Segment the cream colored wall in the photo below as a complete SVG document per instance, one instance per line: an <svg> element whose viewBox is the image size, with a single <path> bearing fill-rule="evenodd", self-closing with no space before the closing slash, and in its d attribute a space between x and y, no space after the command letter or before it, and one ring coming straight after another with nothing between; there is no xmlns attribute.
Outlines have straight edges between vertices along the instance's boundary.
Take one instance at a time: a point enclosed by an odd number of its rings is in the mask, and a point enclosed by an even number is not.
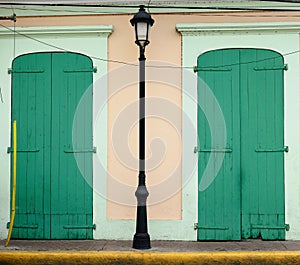
<svg viewBox="0 0 300 265"><path fill-rule="evenodd" d="M165 69L147 68L146 75L147 114L152 116L146 119L147 134L146 146L147 186L150 193L148 201L149 219L181 219L181 108L180 71L169 73L172 84L164 77L162 78L161 73ZM137 185L138 131L138 67L125 66L114 63L109 63L109 72L120 72L120 79L125 82L120 83L114 74L109 76L108 127L108 169L107 190L108 194L107 219L134 219L136 201L134 194ZM165 65L171 63L176 66L180 66L181 60L180 52L181 48L180 35L174 29L175 25L173 21L160 23L159 19L155 18L156 22L151 30L151 43L146 49L147 65ZM114 19L114 31L109 40L109 58L137 64L137 60L139 52L138 48L134 41L133 27L129 23L130 16L121 16ZM125 123L121 134L128 137L123 138L128 144L121 147L114 146L117 142L113 135L113 129L117 122ZM131 151L135 160L129 165L126 159L122 159L118 153L126 153L127 149ZM133 104L133 109L125 120L117 121L118 116ZM166 117L169 106L166 106L165 101L171 102L173 112L171 117ZM153 104L161 111L154 113ZM117 186L116 181L123 184ZM132 129L129 131L125 128Z"/></svg>

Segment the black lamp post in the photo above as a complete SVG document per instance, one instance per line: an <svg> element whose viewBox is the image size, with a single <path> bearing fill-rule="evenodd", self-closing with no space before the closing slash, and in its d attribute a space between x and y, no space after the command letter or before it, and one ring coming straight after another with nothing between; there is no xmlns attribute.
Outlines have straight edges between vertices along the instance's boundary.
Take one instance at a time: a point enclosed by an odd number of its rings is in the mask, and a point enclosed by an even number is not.
<svg viewBox="0 0 300 265"><path fill-rule="evenodd" d="M139 64L139 135L139 165L138 186L135 195L137 198L137 207L136 228L136 232L134 236L133 243L133 248L138 249L147 249L151 248L150 237L148 233L147 224L147 214L146 201L149 194L146 187L145 182L146 175L145 172L145 59L145 48L149 43L149 35L150 27L153 25L154 21L151 17L145 10L143 5L141 5L139 10L130 21L130 22L135 29L135 33L136 39L135 43L139 46L140 51Z"/></svg>

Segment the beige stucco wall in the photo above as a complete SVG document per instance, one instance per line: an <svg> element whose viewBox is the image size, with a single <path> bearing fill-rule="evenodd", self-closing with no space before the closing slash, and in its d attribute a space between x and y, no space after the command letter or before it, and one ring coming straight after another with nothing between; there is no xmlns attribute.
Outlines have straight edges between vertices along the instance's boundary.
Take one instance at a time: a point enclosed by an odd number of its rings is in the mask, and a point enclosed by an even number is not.
<svg viewBox="0 0 300 265"><path fill-rule="evenodd" d="M182 209L181 202L181 105L181 71L175 68L167 73L163 68L153 68L147 68L146 77L147 81L147 95L149 99L148 112L156 114L147 119L147 155L149 170L147 177L147 185L150 191L148 212L150 219L167 219L174 220L181 219ZM137 139L138 109L136 104L138 97L138 67L114 62L108 62L108 74L109 90L107 103L108 111L108 151L107 206L106 213L107 219L133 219L135 211L135 199L133 195L137 182L137 162L138 152ZM188 15L184 14L152 14L156 22L151 30L151 42L146 51L148 65L164 65L181 66L181 36L175 29L176 23L232 23L251 22L300 21L300 12L279 13L267 12L261 12L227 13L196 13ZM18 18L16 27L51 26L92 25L114 25L114 30L108 40L108 59L137 64L138 48L134 43L133 29L129 22L132 15L105 15L95 16L42 17L30 18L31 17ZM166 102L170 103L172 114L167 113L168 104ZM127 110L130 116L120 119ZM122 121L124 131L117 126ZM151 103L155 104L155 110L151 109ZM11 22L2 22L6 25L11 26ZM128 145L121 145L125 140ZM132 156L129 162L125 159ZM154 160L156 155L160 161Z"/></svg>

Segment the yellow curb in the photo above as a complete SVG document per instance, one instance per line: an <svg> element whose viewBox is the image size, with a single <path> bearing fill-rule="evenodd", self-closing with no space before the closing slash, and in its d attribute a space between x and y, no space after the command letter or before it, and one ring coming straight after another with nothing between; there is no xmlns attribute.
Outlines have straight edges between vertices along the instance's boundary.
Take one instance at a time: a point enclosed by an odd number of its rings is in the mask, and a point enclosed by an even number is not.
<svg viewBox="0 0 300 265"><path fill-rule="evenodd" d="M195 265L193 264L202 265L207 264L219 265L223 264L272 265L280 264L291 265L300 264L300 251L287 251L265 252L132 252L110 252L102 251L98 252L94 251L64 252L24 252L14 251L12 252L0 252L0 264L3 265L17 264L28 265L53 265L57 264L72 265L86 264L117 265L133 264L150 265L176 264L185 265Z"/></svg>

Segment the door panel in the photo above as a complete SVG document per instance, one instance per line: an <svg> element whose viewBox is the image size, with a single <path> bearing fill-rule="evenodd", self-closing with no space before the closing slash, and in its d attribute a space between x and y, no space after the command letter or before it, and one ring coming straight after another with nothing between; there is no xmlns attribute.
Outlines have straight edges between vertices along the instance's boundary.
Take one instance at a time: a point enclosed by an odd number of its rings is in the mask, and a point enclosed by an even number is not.
<svg viewBox="0 0 300 265"><path fill-rule="evenodd" d="M52 179L51 183L52 197L51 211L52 217L51 224L52 238L58 238L62 233L68 238L91 238L92 216L92 204L88 202L92 200L92 151L92 90L88 89L92 83L92 62L88 57L75 54L68 54L68 61L62 53L53 54L52 72L54 77L52 88L53 97L52 104L52 140L53 146L51 159L52 161ZM81 117L77 118L77 123L73 125L74 116L79 102L86 91L85 97L86 103L80 113ZM77 165L78 162L81 166L82 173ZM89 150L91 152L81 152ZM72 140L73 136L75 141Z"/></svg>
<svg viewBox="0 0 300 265"><path fill-rule="evenodd" d="M264 239L284 239L285 235L284 210L284 169L283 100L283 66L284 64L282 56L272 51L264 50L249 50L241 50L243 60L247 62L252 61L258 61L254 63L241 64L241 79L244 83L240 86L243 90L241 101L242 114L241 118L242 122L241 132L242 138L241 144L243 149L241 163L243 184L242 189L242 214L243 238L249 238L250 237L255 238L260 236ZM275 58L273 59L265 60L265 58Z"/></svg>
<svg viewBox="0 0 300 265"><path fill-rule="evenodd" d="M49 238L49 234L47 230L44 226L44 192L45 182L50 176L49 156L50 150L50 111L51 71L50 64L51 56L48 54L36 54L28 56L21 56L14 60L12 67L12 120L17 120L17 129L18 133L17 146L17 183L16 206L16 217L12 237L17 238Z"/></svg>
<svg viewBox="0 0 300 265"><path fill-rule="evenodd" d="M199 190L198 240L226 240L244 238L255 238L260 237L271 240L285 238L284 210L284 174L283 95L283 59L281 55L273 51L256 49L224 49L205 53L198 58L198 77L205 82L216 98L223 113L227 132L227 147L233 151L225 155L222 166L217 176L210 186L204 191ZM200 151L198 160L199 180L200 185L203 177L203 173L208 166L210 156L216 161L217 155L212 152L201 152L201 148L212 149L211 144L214 133L210 128L218 127L212 123L208 124L208 113L216 113L212 107L205 106L205 104L214 105L208 100L208 93L205 89L203 83L198 81L198 101L200 106L203 102L204 108L198 108L198 130ZM226 232L225 228L230 227L229 222L232 226Z"/></svg>
<svg viewBox="0 0 300 265"><path fill-rule="evenodd" d="M238 167L240 162L239 117L239 106L235 101L239 96L239 92L236 87L239 81L238 67L230 66L215 68L216 65L223 65L224 61L229 64L235 64L238 60L237 51L228 50L224 52L207 53L198 58L198 66L201 66L199 70L198 75L205 83L199 82L198 91L198 97L199 101L198 110L199 152L198 151L199 163L198 170L200 185L204 178L217 176L207 189L199 190L199 211L198 236L198 240L240 240L240 195L239 197L240 181ZM204 175L211 156L214 161L219 159L224 161L222 166L218 172L214 172L214 164L208 172L208 175ZM227 137L222 145L222 133L220 130L220 120L218 109L219 107L225 121ZM209 89L214 93L215 100L209 98Z"/></svg>
<svg viewBox="0 0 300 265"><path fill-rule="evenodd" d="M17 183L17 199L16 220L13 231L13 238L60 239L81 239L92 238L92 152L77 153L75 158L74 150L92 150L92 89L86 90L92 83L92 61L87 57L82 55L70 53L38 53L21 56L15 59L13 63L12 80L12 120L17 120L18 132ZM86 102L80 110L83 114L74 131L72 127L76 108L84 92ZM81 146L75 140L77 146L73 146L72 135L73 130L77 140L81 138ZM83 170L80 171L76 161L84 160ZM66 71L71 69L76 70L71 73Z"/></svg>

